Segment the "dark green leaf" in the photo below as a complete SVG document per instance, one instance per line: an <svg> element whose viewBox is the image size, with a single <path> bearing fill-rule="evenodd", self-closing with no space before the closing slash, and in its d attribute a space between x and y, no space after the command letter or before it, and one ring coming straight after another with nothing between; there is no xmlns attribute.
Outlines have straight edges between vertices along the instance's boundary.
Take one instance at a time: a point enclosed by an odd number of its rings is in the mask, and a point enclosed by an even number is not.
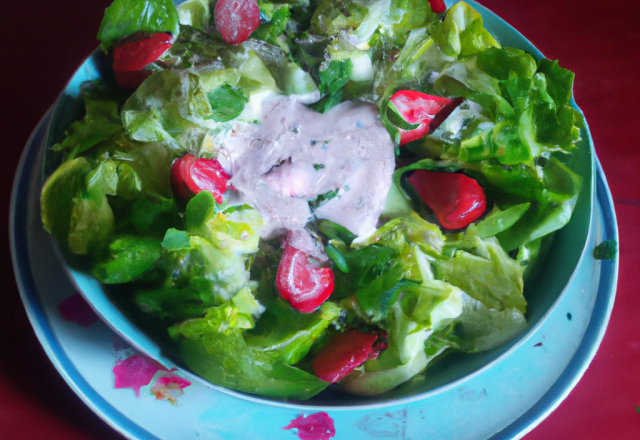
<svg viewBox="0 0 640 440"><path fill-rule="evenodd" d="M605 240L596 246L593 252L594 259L605 260L614 260L617 252L617 242L614 240Z"/></svg>
<svg viewBox="0 0 640 440"><path fill-rule="evenodd" d="M186 231L181 231L174 228L168 229L162 242L163 248L169 251L184 249L188 249L190 247L190 243L189 236Z"/></svg>
<svg viewBox="0 0 640 440"><path fill-rule="evenodd" d="M347 245L351 245L352 241L356 238L356 235L352 233L348 230L342 226L329 220L320 220L318 223L318 229L328 237L331 239L339 239Z"/></svg>
<svg viewBox="0 0 640 440"><path fill-rule="evenodd" d="M341 272L345 273L349 273L349 268L347 263L345 259L342 255L332 244L328 244L325 248L325 252L329 258L333 261Z"/></svg>
<svg viewBox="0 0 640 440"><path fill-rule="evenodd" d="M146 272L153 267L156 262L162 255L162 246L160 241L129 236L125 236L115 240L110 246L111 255L111 259L96 266L93 273L100 282L107 284L115 284L126 283L138 279Z"/></svg>
<svg viewBox="0 0 640 440"><path fill-rule="evenodd" d="M181 340L180 345L181 355L185 362L195 373L217 385L232 389L266 396L305 400L318 393L328 386L328 382L323 382L312 374L308 373L277 360L274 354L261 352L248 346L241 332L233 330L230 334L214 333L207 334L200 337Z"/></svg>
<svg viewBox="0 0 640 440"><path fill-rule="evenodd" d="M212 109L212 115L209 117L217 122L229 121L236 118L241 114L248 99L240 87L235 87L225 84L209 92L207 96Z"/></svg>
<svg viewBox="0 0 640 440"><path fill-rule="evenodd" d="M333 190L323 194L319 195L315 198L314 199L309 201L309 205L312 210L313 210L322 205L328 201L334 198L338 195L338 191L337 190Z"/></svg>
<svg viewBox="0 0 640 440"><path fill-rule="evenodd" d="M346 83L350 80L353 70L353 62L349 59L342 61L332 60L326 68L319 73L320 83L318 87L323 97L320 101L310 107L319 112L323 113L342 102L342 89Z"/></svg>

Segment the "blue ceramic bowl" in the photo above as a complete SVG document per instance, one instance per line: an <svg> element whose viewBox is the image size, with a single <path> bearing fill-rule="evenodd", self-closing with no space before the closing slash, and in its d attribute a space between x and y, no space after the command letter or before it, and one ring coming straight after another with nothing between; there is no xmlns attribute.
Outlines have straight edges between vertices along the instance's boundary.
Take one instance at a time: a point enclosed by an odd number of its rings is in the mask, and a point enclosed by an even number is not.
<svg viewBox="0 0 640 440"><path fill-rule="evenodd" d="M425 398L455 386L495 364L498 358L507 356L527 340L552 312L558 301L571 287L571 281L586 252L586 244L590 233L595 196L595 156L587 123L581 129L581 138L576 151L569 159L568 165L583 178L583 185L571 221L556 235L538 276L525 286L525 296L528 303L527 319L529 327L507 344L482 353L451 355L427 370L427 374L422 375L381 396L362 397L327 391L305 402L283 402L233 391L208 383L212 387L243 398L266 404L292 405L331 408L376 406ZM124 311L117 307L98 281L90 274L63 263L76 286L99 316L119 335L140 351L152 357L169 367L176 366L194 379L204 381L186 367L152 335L141 330ZM55 105L45 139L45 159L43 163L43 180L57 167L56 159L49 148L64 137L64 132L72 122L83 116L84 108L79 95L79 87L83 81L100 78L111 79L112 73L101 51L95 51L76 71ZM528 40L492 12L472 1L468 1L483 17L486 28L494 35L501 45L519 48L538 58L544 57Z"/></svg>

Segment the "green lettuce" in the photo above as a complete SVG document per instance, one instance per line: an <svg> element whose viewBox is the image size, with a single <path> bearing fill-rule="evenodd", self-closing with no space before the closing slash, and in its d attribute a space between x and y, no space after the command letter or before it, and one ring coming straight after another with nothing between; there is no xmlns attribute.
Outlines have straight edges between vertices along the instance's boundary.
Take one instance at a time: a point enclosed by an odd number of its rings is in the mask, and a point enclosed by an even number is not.
<svg viewBox="0 0 640 440"><path fill-rule="evenodd" d="M258 250L259 236L258 232L263 223L257 210L247 205L234 206L224 209L220 209L209 191L202 191L188 203L185 213L187 231L192 235L205 238L221 250L229 250L239 255L256 253Z"/></svg>
<svg viewBox="0 0 640 440"><path fill-rule="evenodd" d="M459 288L471 297L496 310L517 309L523 313L526 309L526 302L523 295L523 274L524 268L509 256L494 237L485 239L478 238L477 231L474 227L470 227L461 237L454 236L457 240L448 241L445 254L452 254L451 258L441 258L436 260L435 265L436 278L447 282Z"/></svg>
<svg viewBox="0 0 640 440"><path fill-rule="evenodd" d="M83 119L73 122L65 132L66 138L61 142L56 144L52 147L54 151L64 151L67 155L65 160L70 160L79 155L83 154L97 145L116 139L123 133L122 125L120 121L119 108L123 101L122 97L110 90L99 80L83 82L80 87L81 95L85 105L86 112Z"/></svg>

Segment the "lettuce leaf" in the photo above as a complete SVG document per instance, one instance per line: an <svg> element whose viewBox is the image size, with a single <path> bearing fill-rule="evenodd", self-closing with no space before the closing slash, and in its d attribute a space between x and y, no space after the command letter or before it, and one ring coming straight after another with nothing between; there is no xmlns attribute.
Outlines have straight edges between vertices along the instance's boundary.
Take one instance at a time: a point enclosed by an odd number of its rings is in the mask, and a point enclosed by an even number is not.
<svg viewBox="0 0 640 440"><path fill-rule="evenodd" d="M466 2L458 2L447 11L444 21L435 24L430 28L430 32L443 54L450 57L467 57L491 47L500 47L496 40L484 27L481 15L472 8Z"/></svg>
<svg viewBox="0 0 640 440"><path fill-rule="evenodd" d="M325 302L318 311L310 314L303 314L296 311L285 301L280 298L275 298L266 304L266 311L259 319L254 329L245 333L246 342L251 348L265 352L276 353L279 360L288 365L294 365L307 355L315 342L323 336L331 324L335 323L341 314L342 308L330 301Z"/></svg>
<svg viewBox="0 0 640 440"><path fill-rule="evenodd" d="M221 333L208 333L199 337L187 338L179 340L179 348L181 357L189 368L206 380L223 387L244 392L279 398L305 400L317 394L328 386L328 382L323 382L312 374L274 359L275 355L259 351L248 346L241 332L235 330L226 335Z"/></svg>
<svg viewBox="0 0 640 440"><path fill-rule="evenodd" d="M160 241L132 236L123 236L117 238L109 244L109 250L111 255L109 259L96 265L93 271L93 275L102 283L107 284L119 284L141 279L149 271L154 267L162 255L162 247Z"/></svg>
<svg viewBox="0 0 640 440"><path fill-rule="evenodd" d="M218 248L224 250L229 250L239 255L250 254L258 251L259 236L258 232L263 223L257 210L247 205L234 206L224 209L219 209L210 191L202 191L188 202L185 213L187 231L190 235L199 236L205 238Z"/></svg>
<svg viewBox="0 0 640 440"><path fill-rule="evenodd" d="M477 236L477 230L471 226L459 240L446 243L449 248L446 253L454 252L451 258L443 258L436 260L435 265L436 278L447 282L461 289L468 295L495 310L516 309L522 313L526 312L526 302L523 295L523 267L506 253L495 238L481 239Z"/></svg>

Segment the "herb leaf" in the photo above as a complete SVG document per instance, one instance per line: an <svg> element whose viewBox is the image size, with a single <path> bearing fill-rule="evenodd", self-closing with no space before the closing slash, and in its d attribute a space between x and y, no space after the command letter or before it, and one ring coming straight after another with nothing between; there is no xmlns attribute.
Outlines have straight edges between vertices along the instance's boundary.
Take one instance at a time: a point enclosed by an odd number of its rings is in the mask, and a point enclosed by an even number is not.
<svg viewBox="0 0 640 440"><path fill-rule="evenodd" d="M617 252L617 242L614 240L605 240L596 246L593 252L594 259L605 260L614 260Z"/></svg>
<svg viewBox="0 0 640 440"><path fill-rule="evenodd" d="M241 88L231 86L227 84L224 84L208 93L208 98L212 108L212 115L209 117L217 122L225 122L236 118L241 114L248 99Z"/></svg>
<svg viewBox="0 0 640 440"><path fill-rule="evenodd" d="M353 72L353 62L349 59L342 61L335 60L330 62L325 70L319 72L320 83L318 87L323 97L322 99L310 107L317 111L323 113L331 109L342 101L342 89L346 83L350 80Z"/></svg>
<svg viewBox="0 0 640 440"><path fill-rule="evenodd" d="M117 40L141 31L152 33L169 32L176 38L180 31L178 12L172 0L116 0L106 10L97 37L102 42L101 46L103 50L109 49Z"/></svg>

